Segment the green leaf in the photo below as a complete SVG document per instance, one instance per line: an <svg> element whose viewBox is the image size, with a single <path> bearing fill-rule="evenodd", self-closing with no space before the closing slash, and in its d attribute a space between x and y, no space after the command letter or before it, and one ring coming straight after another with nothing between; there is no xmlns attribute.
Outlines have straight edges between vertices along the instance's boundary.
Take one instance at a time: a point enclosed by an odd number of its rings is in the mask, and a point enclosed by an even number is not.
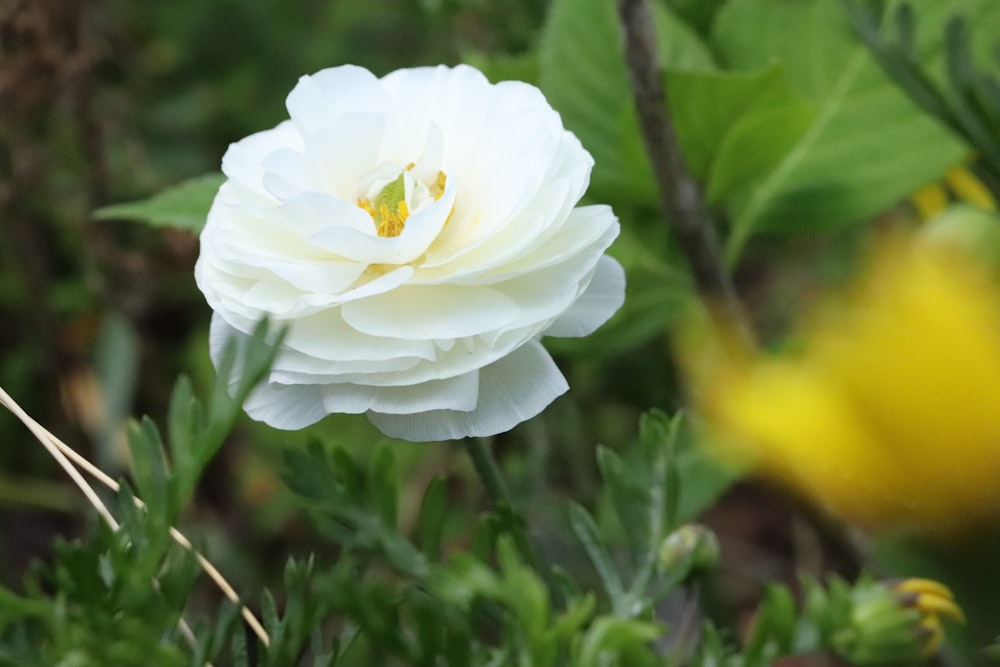
<svg viewBox="0 0 1000 667"><path fill-rule="evenodd" d="M113 460L120 425L128 416L136 385L139 354L139 338L129 318L115 311L108 311L103 317L94 352L94 364L103 395L103 411L97 443L101 453L98 460Z"/></svg>
<svg viewBox="0 0 1000 667"><path fill-rule="evenodd" d="M577 537L598 574L612 602L616 606L624 597L624 586L611 558L599 534L598 528L590 514L580 505L574 503L569 506L569 517L572 530Z"/></svg>
<svg viewBox="0 0 1000 667"><path fill-rule="evenodd" d="M417 525L417 541L422 551L428 559L435 560L440 556L441 544L444 527L448 512L447 481L440 477L432 480L425 491L423 497Z"/></svg>
<svg viewBox="0 0 1000 667"><path fill-rule="evenodd" d="M518 630L524 635L530 652L534 658L531 665L550 665L554 658L554 649L545 637L546 631L550 624L550 610L548 590L537 574L522 561L513 538L508 535L501 535L497 542L497 559L503 578L502 584L506 601L516 620Z"/></svg>
<svg viewBox="0 0 1000 667"><path fill-rule="evenodd" d="M171 227L199 233L204 225L210 208L216 194L227 177L218 173L211 173L186 180L147 199L107 206L97 209L94 213L95 218L104 220L111 219L129 219L141 221L156 227Z"/></svg>
<svg viewBox="0 0 1000 667"><path fill-rule="evenodd" d="M752 630L746 642L745 651L747 665L759 665L771 664L773 659L790 651L794 638L797 615L794 598L787 587L779 585L771 585L767 589Z"/></svg>
<svg viewBox="0 0 1000 667"><path fill-rule="evenodd" d="M712 170L721 158L720 154L725 142L733 142L731 135L738 125L747 119L780 111L791 118L802 117L810 121L815 111L789 84L785 67L779 63L773 63L761 70L746 72L708 71L675 71L667 73L665 85L670 93L670 109L687 167L697 179L707 181ZM763 128L761 132L787 150L789 142L782 138L789 130L779 124Z"/></svg>
<svg viewBox="0 0 1000 667"><path fill-rule="evenodd" d="M277 605L271 592L265 589L262 594L261 609L261 615L265 630L266 630L270 639L276 646L280 646L283 640L284 628L277 610Z"/></svg>
<svg viewBox="0 0 1000 667"><path fill-rule="evenodd" d="M131 422L128 432L128 440L132 462L132 469L137 489L151 510L158 515L161 511L172 521L172 509L168 491L168 473L160 433L154 422L148 417L144 417L138 422Z"/></svg>
<svg viewBox="0 0 1000 667"><path fill-rule="evenodd" d="M395 464L395 457L392 445L384 443L377 448L372 457L370 472L371 483L370 490L370 502L377 511L383 523L388 527L395 528L397 524L398 501L397 476Z"/></svg>
<svg viewBox="0 0 1000 667"><path fill-rule="evenodd" d="M623 55L619 47L620 37L614 3L603 0L554 0L540 46L540 86L550 102L560 113L567 128L574 132L596 159L590 185L596 196L607 195L644 204L655 204L657 196L648 161L643 152ZM653 3L654 19L661 65L674 69L712 69L714 65L711 55L696 34L660 3Z"/></svg>
<svg viewBox="0 0 1000 667"><path fill-rule="evenodd" d="M936 180L968 150L939 124L919 111L887 78L854 35L840 4L823 0L732 0L718 14L712 37L713 46L727 64L736 69L758 69L776 60L784 63L793 86L818 107L818 113L796 144L731 212L733 227L726 254L733 261L751 234L762 231L798 232L842 228L865 220L927 183ZM946 3L922 3L920 23L930 23L947 13ZM928 44L939 38L926 34L918 51L926 57L938 55Z"/></svg>
<svg viewBox="0 0 1000 667"><path fill-rule="evenodd" d="M663 634L663 630L659 625L649 622L605 616L597 619L588 629L582 640L579 658L572 663L581 667L600 667L604 665L651 665L664 663L650 652L648 646ZM612 656L619 656L620 660L608 659Z"/></svg>
<svg viewBox="0 0 1000 667"><path fill-rule="evenodd" d="M245 635L239 632L235 632L232 636L230 649L231 655L231 661L234 667L252 667L249 661L247 641Z"/></svg>
<svg viewBox="0 0 1000 667"><path fill-rule="evenodd" d="M627 543L633 552L634 562L639 563L652 547L648 542L659 537L651 534L650 508L650 491L645 478L633 475L633 470L626 468L620 457L606 447L599 446L597 452L598 465L612 501L619 522L627 537Z"/></svg>

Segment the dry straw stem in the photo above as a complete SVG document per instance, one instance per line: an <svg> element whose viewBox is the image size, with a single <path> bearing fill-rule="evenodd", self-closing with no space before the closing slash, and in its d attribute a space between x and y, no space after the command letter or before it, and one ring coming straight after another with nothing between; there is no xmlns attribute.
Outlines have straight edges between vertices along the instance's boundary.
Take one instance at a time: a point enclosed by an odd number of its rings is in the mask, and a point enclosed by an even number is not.
<svg viewBox="0 0 1000 667"><path fill-rule="evenodd" d="M119 524L74 464L116 493L121 485L42 426L25 412L0 386L0 402L24 424L66 472L111 529L117 532ZM264 645L269 646L269 636L258 619L240 600L239 595L214 565L195 549L185 535L172 526L169 532L174 541L192 553L203 570L215 583L229 600L240 607L243 618ZM194 639L190 629L182 618L181 631L190 640ZM135 498L136 507L146 509L140 498Z"/></svg>

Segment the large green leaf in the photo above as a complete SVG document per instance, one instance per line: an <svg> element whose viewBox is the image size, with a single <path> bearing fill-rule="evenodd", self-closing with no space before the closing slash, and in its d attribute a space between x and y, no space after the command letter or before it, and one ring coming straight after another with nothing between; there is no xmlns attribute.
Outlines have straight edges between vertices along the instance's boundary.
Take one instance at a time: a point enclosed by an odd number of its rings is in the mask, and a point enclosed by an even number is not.
<svg viewBox="0 0 1000 667"><path fill-rule="evenodd" d="M219 173L211 173L186 180L151 197L143 200L112 205L101 208L94 212L94 216L99 219L130 219L145 222L153 226L173 227L199 233L204 225L213 200L219 188L225 180L225 176Z"/></svg>
<svg viewBox="0 0 1000 667"><path fill-rule="evenodd" d="M785 154L781 162L730 211L734 227L727 250L732 260L751 234L758 231L806 231L843 227L863 220L887 208L922 185L937 179L968 150L936 121L921 113L886 77L853 34L840 4L826 0L732 0L718 14L712 37L713 47L721 59L733 69L757 69L777 60L786 64L792 84L820 110L797 144ZM940 56L939 33L947 16L957 7L963 7L972 15L987 19L988 0L966 0L962 2L919 3L917 52L930 63ZM989 24L996 25L997 11L988 11Z"/></svg>
<svg viewBox="0 0 1000 667"><path fill-rule="evenodd" d="M614 3L607 0L554 0L540 47L540 85L550 102L561 114L566 127L576 133L596 160L591 186L595 196L612 196L619 200L652 205L656 200L656 191L647 158L643 152L627 77ZM654 3L654 13L660 62L663 68L713 70L714 64L711 56L698 36L660 3Z"/></svg>
<svg viewBox="0 0 1000 667"><path fill-rule="evenodd" d="M755 72L673 72L667 72L666 83L670 92L671 113L686 162L695 177L705 184L710 204L730 203L737 200L769 174L802 137L815 117L815 108L790 87L783 64L774 65Z"/></svg>

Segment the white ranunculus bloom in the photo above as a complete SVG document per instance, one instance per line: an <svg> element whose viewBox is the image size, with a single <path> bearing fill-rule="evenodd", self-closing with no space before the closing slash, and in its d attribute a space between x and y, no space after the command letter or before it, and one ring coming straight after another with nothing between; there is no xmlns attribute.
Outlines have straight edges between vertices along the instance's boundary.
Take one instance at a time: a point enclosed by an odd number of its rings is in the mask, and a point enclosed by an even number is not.
<svg viewBox="0 0 1000 667"><path fill-rule="evenodd" d="M603 254L620 230L609 206L575 207L588 185L593 160L535 87L519 82L489 83L480 72L468 66L402 69L379 79L363 68L345 65L302 77L287 99L290 120L231 145L222 162L227 179L216 196L203 231L195 278L213 311L211 349L216 362L227 338L246 335L263 315L290 329L271 373L244 406L252 417L282 429L300 429L331 413L364 413L386 435L420 441L496 434L534 416L569 387L538 339L542 336L584 336L605 322L623 303L624 275L621 266Z"/></svg>

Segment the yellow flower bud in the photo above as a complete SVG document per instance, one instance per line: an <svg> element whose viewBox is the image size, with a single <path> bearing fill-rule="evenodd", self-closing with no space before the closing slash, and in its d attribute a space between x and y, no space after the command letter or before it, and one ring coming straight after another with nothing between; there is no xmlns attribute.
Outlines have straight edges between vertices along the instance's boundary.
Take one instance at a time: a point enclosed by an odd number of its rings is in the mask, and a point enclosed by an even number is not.
<svg viewBox="0 0 1000 667"><path fill-rule="evenodd" d="M847 625L835 634L832 641L834 649L847 660L857 665L884 665L910 662L933 655L940 647L944 639L941 617L962 621L964 617L947 587L935 581L924 579L908 579L901 581L873 582L859 585L852 591L850 612Z"/></svg>

